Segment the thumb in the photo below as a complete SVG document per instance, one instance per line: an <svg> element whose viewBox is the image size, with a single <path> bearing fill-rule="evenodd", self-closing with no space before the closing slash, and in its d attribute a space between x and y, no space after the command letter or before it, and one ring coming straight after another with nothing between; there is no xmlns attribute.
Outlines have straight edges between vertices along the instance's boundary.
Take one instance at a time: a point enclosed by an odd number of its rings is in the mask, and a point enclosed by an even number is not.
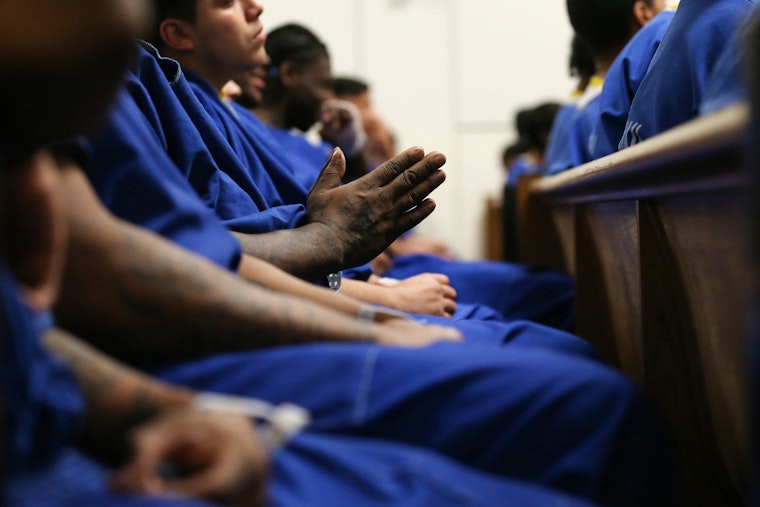
<svg viewBox="0 0 760 507"><path fill-rule="evenodd" d="M320 193L335 188L339 186L346 170L346 162L341 148L335 148L332 153L309 192L309 194Z"/></svg>

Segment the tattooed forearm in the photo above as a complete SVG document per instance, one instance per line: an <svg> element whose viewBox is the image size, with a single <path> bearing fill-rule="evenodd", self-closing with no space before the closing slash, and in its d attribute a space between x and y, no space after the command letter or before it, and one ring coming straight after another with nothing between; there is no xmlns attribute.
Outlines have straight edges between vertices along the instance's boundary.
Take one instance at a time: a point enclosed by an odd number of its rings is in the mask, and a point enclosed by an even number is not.
<svg viewBox="0 0 760 507"><path fill-rule="evenodd" d="M344 261L343 247L336 241L331 232L326 230L318 224L311 224L291 230L284 230L260 234L248 234L233 232L245 253L268 262L291 274L307 280L317 280L347 267Z"/></svg>
<svg viewBox="0 0 760 507"><path fill-rule="evenodd" d="M372 339L376 330L370 325L305 300L281 295L243 281L227 271L148 232L115 219L98 203L86 181L69 181L66 188L71 205L69 223L71 237L62 293L56 312L59 323L114 356L131 360L168 361L201 356L220 351L257 348L290 343L340 340L344 341Z"/></svg>
<svg viewBox="0 0 760 507"><path fill-rule="evenodd" d="M133 426L152 418L162 411L189 405L193 394L188 390L168 386L120 364L86 345L71 335L56 328L47 332L44 338L45 346L66 363L75 375L86 404L86 415L82 443L86 449L101 458L113 461L123 457L125 442L123 438Z"/></svg>

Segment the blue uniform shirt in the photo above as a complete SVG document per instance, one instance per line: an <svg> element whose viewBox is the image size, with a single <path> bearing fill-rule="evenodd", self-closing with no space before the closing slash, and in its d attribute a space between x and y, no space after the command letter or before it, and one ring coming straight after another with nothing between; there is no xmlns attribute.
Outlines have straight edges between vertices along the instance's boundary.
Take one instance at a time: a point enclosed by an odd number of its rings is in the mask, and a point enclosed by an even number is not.
<svg viewBox="0 0 760 507"><path fill-rule="evenodd" d="M266 128L253 114L231 101L222 99L217 92L203 77L191 71L185 71L190 87L212 121L222 133L228 144L241 161L249 181L243 181L240 177L234 180L245 190L255 189L262 197L267 206L274 208L289 204L303 202L297 198L303 194L303 188L294 181L295 170L280 153L281 149L271 138ZM277 167L278 171L267 171L268 167ZM222 166L222 171L229 172L230 168ZM238 212L245 211L239 208Z"/></svg>
<svg viewBox="0 0 760 507"><path fill-rule="evenodd" d="M0 387L9 418L5 461L13 473L21 473L46 464L66 445L74 439L83 413L83 401L73 376L61 363L47 353L40 344L41 334L52 326L52 318L48 312L38 313L33 311L20 301L16 284L5 267L0 266L0 331L2 335L0 354Z"/></svg>
<svg viewBox="0 0 760 507"><path fill-rule="evenodd" d="M554 120L551 131L545 154L545 158L546 174L554 174L573 166L561 167L564 165L561 161L569 158L569 134L572 121L577 107L575 102L564 105L560 108Z"/></svg>
<svg viewBox="0 0 760 507"><path fill-rule="evenodd" d="M743 64L747 52L748 32L749 23L745 23L742 28L736 31L724 48L717 60L707 83L699 110L699 114L706 114L734 103L747 100L747 78ZM760 4L755 4L750 19L756 22L760 14Z"/></svg>
<svg viewBox="0 0 760 507"><path fill-rule="evenodd" d="M595 145L595 136L593 129L599 113L599 97L604 80L595 76L591 83L582 96L573 103L563 107L553 126L546 157L546 175L552 175L576 167L592 159L591 152Z"/></svg>
<svg viewBox="0 0 760 507"><path fill-rule="evenodd" d="M675 13L673 9L667 9L656 16L634 36L616 58L608 71L599 100L599 112L597 121L593 127L594 149L589 156L595 159L617 152L619 142L624 133L633 98L642 82L653 57Z"/></svg>
<svg viewBox="0 0 760 507"><path fill-rule="evenodd" d="M236 270L241 254L240 246L208 208L201 201L178 171L177 167L167 155L165 146L140 109L132 96L123 91L119 96L99 134L90 140L91 159L85 166L85 171L103 203L116 215L123 219L148 229L229 269Z"/></svg>
<svg viewBox="0 0 760 507"><path fill-rule="evenodd" d="M285 150L292 162L295 172L294 176L304 190L303 196L295 202L305 202L306 194L318 177L320 169L324 166L332 152L333 147L323 141L317 145L312 144L304 135L297 132L289 131L270 125L266 125L267 130L274 140Z"/></svg>
<svg viewBox="0 0 760 507"><path fill-rule="evenodd" d="M620 139L619 148L630 146L687 121L697 116L707 82L723 49L753 5L750 0L682 0L669 28L652 60L650 67L632 102L625 133Z"/></svg>

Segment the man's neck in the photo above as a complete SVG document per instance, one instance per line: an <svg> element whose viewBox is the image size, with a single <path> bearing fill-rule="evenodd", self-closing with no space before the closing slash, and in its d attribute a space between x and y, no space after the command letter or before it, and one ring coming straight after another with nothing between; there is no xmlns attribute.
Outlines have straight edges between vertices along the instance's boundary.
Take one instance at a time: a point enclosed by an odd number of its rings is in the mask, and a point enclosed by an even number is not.
<svg viewBox="0 0 760 507"><path fill-rule="evenodd" d="M284 108L275 105L264 101L259 107L255 109L255 113L261 121L265 123L281 129L285 128L285 121Z"/></svg>
<svg viewBox="0 0 760 507"><path fill-rule="evenodd" d="M167 49L162 50L163 56L171 58L179 62L183 70L190 70L200 75L220 94L223 87L232 78L225 75L220 75L191 54L183 53Z"/></svg>

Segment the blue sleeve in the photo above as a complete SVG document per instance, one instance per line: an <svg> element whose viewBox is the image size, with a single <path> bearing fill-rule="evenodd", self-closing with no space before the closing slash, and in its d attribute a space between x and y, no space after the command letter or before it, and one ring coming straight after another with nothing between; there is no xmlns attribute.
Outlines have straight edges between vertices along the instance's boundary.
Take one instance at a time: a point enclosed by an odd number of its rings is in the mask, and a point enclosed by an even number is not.
<svg viewBox="0 0 760 507"><path fill-rule="evenodd" d="M203 111L196 113L205 115L222 135L223 148L217 143L208 146L214 156L224 149L233 152L238 163L218 165L229 181L228 191L256 196L254 202L261 212L267 211L275 214L280 219L289 214L287 222L290 228L297 227L304 218L305 209L299 200L295 200L294 195L301 195L302 189L293 181L291 168L285 166L273 146L265 142L266 130L261 126L256 126L253 120L243 122L242 118L253 117L249 112L221 101L211 86L194 73L188 73L190 91L194 93ZM256 211L250 206L245 206L245 202L239 201L235 204L219 200L215 205L216 213L232 227L238 227L243 217L247 216L252 219L252 214ZM268 230L276 230L274 222Z"/></svg>
<svg viewBox="0 0 760 507"><path fill-rule="evenodd" d="M127 86L147 119L154 115L158 118L152 123L157 137L164 139L165 148L180 174L186 179L205 204L214 211L225 227L239 232L262 233L286 227L293 228L300 224L305 214L304 206L270 206L264 194L257 186L248 167L243 164L188 82L176 61L161 57L154 48L144 43L140 50L134 70L127 77Z"/></svg>
<svg viewBox="0 0 760 507"><path fill-rule="evenodd" d="M41 335L52 326L52 316L48 313L36 313L20 302L16 285L4 265L0 267L0 387L9 418L7 447L2 450L7 454L3 458L13 472L23 472L46 465L62 448L75 440L84 410L84 403L74 378L65 366L46 352L40 343Z"/></svg>
<svg viewBox="0 0 760 507"><path fill-rule="evenodd" d="M621 138L620 146L625 147L649 138L696 117L708 79L724 47L750 9L752 2L748 0L689 0L681 3L666 34L652 60L651 65L632 103L625 134Z"/></svg>
<svg viewBox="0 0 760 507"><path fill-rule="evenodd" d="M547 167L546 174L551 175L577 167L594 159L592 154L595 144L595 134L592 127L598 122L599 108L599 96L596 95L585 103L578 103L563 121L562 127L565 131L563 135L565 139L562 148L553 153L551 160L547 160Z"/></svg>
<svg viewBox="0 0 760 507"><path fill-rule="evenodd" d="M557 114L553 123L545 154L546 174L555 174L574 167L570 161L570 151L569 142L571 125L576 109L575 102L561 107Z"/></svg>
<svg viewBox="0 0 760 507"><path fill-rule="evenodd" d="M624 134L633 99L646 74L652 59L674 15L674 10L665 10L659 14L636 34L616 58L608 71L600 97L599 110L599 118L593 129L594 151L589 155L595 159L617 152L620 141Z"/></svg>
<svg viewBox="0 0 760 507"><path fill-rule="evenodd" d="M309 190L313 185L332 152L332 147L325 142L318 145L313 145L302 135L284 130L267 124L267 129L272 138L277 144L282 153L288 157L294 170L293 178L299 185L302 190L302 194L297 202L304 202Z"/></svg>
<svg viewBox="0 0 760 507"><path fill-rule="evenodd" d="M200 200L169 158L159 137L130 95L122 93L99 134L91 139L91 160L85 165L85 171L103 203L118 217L154 232L230 270L236 270L241 256L240 246L214 215Z"/></svg>
<svg viewBox="0 0 760 507"><path fill-rule="evenodd" d="M718 58L706 85L699 109L699 114L706 114L734 103L747 100L747 79L742 64L747 52L748 35L747 30L750 23L746 24L732 36ZM752 11L751 20L757 21L760 16L760 7L756 4Z"/></svg>

